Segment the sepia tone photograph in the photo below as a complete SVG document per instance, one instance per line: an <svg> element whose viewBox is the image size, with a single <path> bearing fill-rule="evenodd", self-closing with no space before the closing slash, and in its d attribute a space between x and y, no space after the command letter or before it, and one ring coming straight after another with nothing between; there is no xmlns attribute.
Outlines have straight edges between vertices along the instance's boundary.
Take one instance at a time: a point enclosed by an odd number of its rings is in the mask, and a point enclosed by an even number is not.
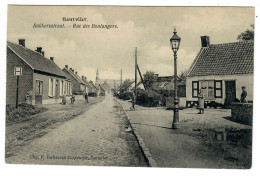
<svg viewBox="0 0 260 176"><path fill-rule="evenodd" d="M50 6L8 5L7 22L6 69L5 163L10 164L62 165L145 167L243 169L250 169L252 165L252 149L254 70L254 43L255 7L196 7L130 6Z"/></svg>

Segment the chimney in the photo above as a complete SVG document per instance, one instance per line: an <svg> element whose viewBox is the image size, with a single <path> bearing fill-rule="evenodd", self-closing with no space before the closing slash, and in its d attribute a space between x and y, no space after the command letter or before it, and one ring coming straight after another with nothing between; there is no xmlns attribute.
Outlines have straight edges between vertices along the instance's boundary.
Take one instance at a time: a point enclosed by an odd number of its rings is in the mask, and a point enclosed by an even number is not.
<svg viewBox="0 0 260 176"><path fill-rule="evenodd" d="M43 50L41 53L43 57L44 55L45 54Z"/></svg>
<svg viewBox="0 0 260 176"><path fill-rule="evenodd" d="M23 46L24 48L25 46L25 39L18 39L19 43L19 45Z"/></svg>
<svg viewBox="0 0 260 176"><path fill-rule="evenodd" d="M75 71L75 74L77 74L77 71Z"/></svg>
<svg viewBox="0 0 260 176"><path fill-rule="evenodd" d="M68 69L68 65L65 65L65 68Z"/></svg>
<svg viewBox="0 0 260 176"><path fill-rule="evenodd" d="M36 52L39 52L41 55L42 49L42 47L37 47Z"/></svg>
<svg viewBox="0 0 260 176"><path fill-rule="evenodd" d="M54 62L54 57L50 57L50 60Z"/></svg>
<svg viewBox="0 0 260 176"><path fill-rule="evenodd" d="M82 76L82 80L85 80L85 78L86 77Z"/></svg>
<svg viewBox="0 0 260 176"><path fill-rule="evenodd" d="M210 37L208 36L201 36L201 46L204 47L208 47L210 44Z"/></svg>
<svg viewBox="0 0 260 176"><path fill-rule="evenodd" d="M85 80L87 80L87 77L85 77Z"/></svg>
<svg viewBox="0 0 260 176"><path fill-rule="evenodd" d="M154 76L155 80L157 80L159 76L159 74L155 74Z"/></svg>
<svg viewBox="0 0 260 176"><path fill-rule="evenodd" d="M74 73L74 69L72 69L73 74Z"/></svg>

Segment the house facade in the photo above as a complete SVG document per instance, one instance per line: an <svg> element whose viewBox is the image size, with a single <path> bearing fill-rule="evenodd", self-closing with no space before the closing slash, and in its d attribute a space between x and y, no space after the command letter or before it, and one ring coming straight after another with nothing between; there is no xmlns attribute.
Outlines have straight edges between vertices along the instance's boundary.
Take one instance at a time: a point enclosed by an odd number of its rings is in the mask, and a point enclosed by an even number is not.
<svg viewBox="0 0 260 176"><path fill-rule="evenodd" d="M83 76L82 75L82 80L85 84L85 92L89 94L90 92L91 94L92 88L89 82L87 81L87 77Z"/></svg>
<svg viewBox="0 0 260 176"><path fill-rule="evenodd" d="M66 95L66 85L68 81L65 75L62 71L54 62L54 58L52 57L48 59L44 57L44 52L41 47L37 47L36 51L34 51L25 47L25 39L19 39L19 45L12 42L7 42L7 75L6 88L7 86L6 95L6 105L13 105L16 103L17 83L17 79L19 79L18 90L18 103L41 104L47 104L61 102L61 99L64 94ZM22 70L19 78L15 74L15 69L18 68Z"/></svg>
<svg viewBox="0 0 260 176"><path fill-rule="evenodd" d="M100 92L98 87L94 85L93 81L90 80L89 82L90 88L90 93L93 94L99 95Z"/></svg>
<svg viewBox="0 0 260 176"><path fill-rule="evenodd" d="M206 104L217 103L224 105L230 105L234 101L238 101L240 98L242 92L241 87L246 85L247 97L248 102L253 102L253 68L254 62L253 58L254 48L254 41L243 41L231 43L221 44L209 44L209 36L202 36L201 39L202 47L199 52L193 63L188 71L186 82L186 91L187 105L188 107L192 106L197 103L198 99L198 94L200 89L204 96L204 100Z"/></svg>
<svg viewBox="0 0 260 176"><path fill-rule="evenodd" d="M74 72L74 69L70 68L69 70L68 65L65 65L65 68L63 68L63 72L65 73L67 78L69 78L73 84L72 90L72 94L79 95L84 95L86 92L86 83L78 76L77 72Z"/></svg>

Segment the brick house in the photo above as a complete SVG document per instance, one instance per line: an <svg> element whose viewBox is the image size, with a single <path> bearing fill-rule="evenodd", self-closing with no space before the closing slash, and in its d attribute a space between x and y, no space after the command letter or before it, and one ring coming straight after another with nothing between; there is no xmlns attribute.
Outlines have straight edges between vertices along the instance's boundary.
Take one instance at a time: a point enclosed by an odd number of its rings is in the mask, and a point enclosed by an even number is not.
<svg viewBox="0 0 260 176"><path fill-rule="evenodd" d="M200 89L204 95L204 100L206 104L224 104L229 106L233 100L239 99L242 92L241 87L246 86L247 94L248 92L247 99L249 102L253 102L253 87L254 45L254 41L243 41L231 43L219 44L210 44L208 36L202 36L201 41L202 47L199 52L193 63L188 71L186 81L186 87L187 107L191 106L198 101L198 93Z"/></svg>
<svg viewBox="0 0 260 176"><path fill-rule="evenodd" d="M22 74L19 78L18 104L26 102L32 104L46 104L58 102L61 102L61 98L66 92L66 86L65 86L67 82L65 74L62 71L54 62L54 58L52 57L48 59L44 57L44 52L41 47L37 47L37 51L34 51L25 47L25 39L19 39L19 44L17 44L7 41L7 75L6 88L7 86L6 95L6 104L12 105L16 103L16 90L17 76L14 75L14 70L16 66L22 68Z"/></svg>
<svg viewBox="0 0 260 176"><path fill-rule="evenodd" d="M70 79L72 81L73 85L72 89L72 93L76 95L84 95L86 91L86 83L78 76L77 72L74 72L74 69L70 68L69 70L68 65L65 65L65 68L63 68L63 72L65 73L66 77Z"/></svg>

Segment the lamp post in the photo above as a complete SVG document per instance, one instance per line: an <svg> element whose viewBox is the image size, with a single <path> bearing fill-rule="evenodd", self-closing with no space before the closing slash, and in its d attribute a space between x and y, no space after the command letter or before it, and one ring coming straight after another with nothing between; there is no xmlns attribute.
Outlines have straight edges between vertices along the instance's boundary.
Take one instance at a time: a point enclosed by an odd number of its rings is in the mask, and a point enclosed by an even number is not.
<svg viewBox="0 0 260 176"><path fill-rule="evenodd" d="M178 51L181 39L177 34L175 27L174 30L174 34L171 38L170 41L171 47L173 51L174 55L174 92L174 105L173 120L172 127L173 129L177 129L179 124L179 103L177 95L177 51Z"/></svg>

